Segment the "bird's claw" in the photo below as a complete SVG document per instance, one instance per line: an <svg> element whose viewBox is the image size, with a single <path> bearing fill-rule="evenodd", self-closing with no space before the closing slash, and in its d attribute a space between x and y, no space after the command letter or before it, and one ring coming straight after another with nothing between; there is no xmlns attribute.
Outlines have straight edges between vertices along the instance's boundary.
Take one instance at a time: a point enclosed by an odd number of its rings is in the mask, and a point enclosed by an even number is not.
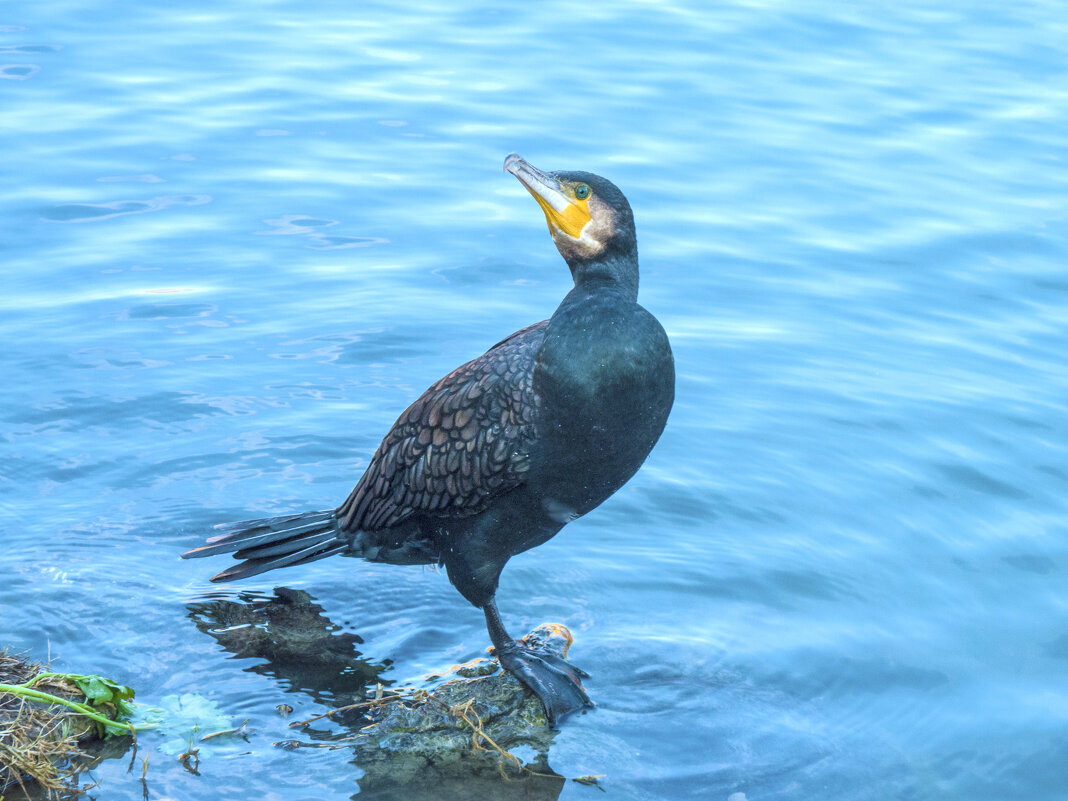
<svg viewBox="0 0 1068 801"><path fill-rule="evenodd" d="M533 692L542 701L550 727L555 728L569 714L582 708L592 708L594 704L582 686L581 679L590 677L588 673L576 667L557 655L538 651L517 645L503 649L496 649L495 653L502 666Z"/></svg>

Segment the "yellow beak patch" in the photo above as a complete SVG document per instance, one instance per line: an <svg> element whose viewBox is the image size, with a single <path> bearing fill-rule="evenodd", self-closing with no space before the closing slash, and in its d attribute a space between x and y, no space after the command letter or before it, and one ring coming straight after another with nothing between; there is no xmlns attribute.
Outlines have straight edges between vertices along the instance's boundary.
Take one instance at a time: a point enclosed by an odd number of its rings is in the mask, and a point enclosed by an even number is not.
<svg viewBox="0 0 1068 801"><path fill-rule="evenodd" d="M579 239L586 224L590 222L591 218L588 205L588 199L579 200L575 199L568 199L563 209L559 210L532 188L528 186L527 188L535 198L545 214L551 234L555 235L557 230L561 231L574 239Z"/></svg>
<svg viewBox="0 0 1068 801"><path fill-rule="evenodd" d="M550 174L538 170L516 154L510 154L505 162L505 170L515 175L537 201L545 214L551 235L561 232L574 239L580 239L585 226L591 221L588 198L579 199L574 196L574 186L566 185Z"/></svg>

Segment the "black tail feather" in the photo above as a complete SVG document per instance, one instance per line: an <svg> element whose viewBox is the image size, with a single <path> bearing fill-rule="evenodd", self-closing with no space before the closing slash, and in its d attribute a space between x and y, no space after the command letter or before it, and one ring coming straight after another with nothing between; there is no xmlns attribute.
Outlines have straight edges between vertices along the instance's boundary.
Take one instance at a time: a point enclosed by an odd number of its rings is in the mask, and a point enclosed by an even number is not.
<svg viewBox="0 0 1068 801"><path fill-rule="evenodd" d="M224 532L209 539L207 545L182 553L183 558L198 558L228 553L243 561L212 577L213 582L230 581L256 575L276 568L306 563L342 553L348 549L348 542L338 529L334 511L323 511L217 525L215 529Z"/></svg>

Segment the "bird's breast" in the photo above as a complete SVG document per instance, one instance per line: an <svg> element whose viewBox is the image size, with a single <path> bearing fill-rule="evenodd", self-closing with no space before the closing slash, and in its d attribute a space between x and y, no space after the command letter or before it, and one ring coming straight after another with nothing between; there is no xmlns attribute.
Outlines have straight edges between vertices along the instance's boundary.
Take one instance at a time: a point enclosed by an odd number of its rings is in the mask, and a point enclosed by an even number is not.
<svg viewBox="0 0 1068 801"><path fill-rule="evenodd" d="M539 442L546 458L537 460L553 473L543 478L553 486L553 500L581 514L600 503L626 481L639 468L660 435L673 402L674 390L673 359L665 332L653 316L634 303L592 303L565 315L556 315L550 323L535 367L534 386L541 400Z"/></svg>

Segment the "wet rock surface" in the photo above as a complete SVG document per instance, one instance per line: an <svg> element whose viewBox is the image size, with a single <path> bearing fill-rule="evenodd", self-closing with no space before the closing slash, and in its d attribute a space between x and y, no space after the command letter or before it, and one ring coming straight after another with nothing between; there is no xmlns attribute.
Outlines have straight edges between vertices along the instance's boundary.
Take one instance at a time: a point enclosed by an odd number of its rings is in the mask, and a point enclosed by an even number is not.
<svg viewBox="0 0 1068 801"><path fill-rule="evenodd" d="M557 799L566 779L552 771L546 758L556 732L548 727L542 703L490 655L428 677L421 687L389 688L385 665L369 661L357 650L362 640L332 623L316 600L304 591L278 587L273 597L255 596L209 602L189 608L197 626L234 654L266 660L248 669L287 679L294 691L304 691L335 709L310 719L292 722L293 737L275 744L282 748L341 747L353 749L353 764L364 774L358 780L361 798L460 799ZM565 658L573 637L563 625L545 624L523 638L530 647ZM340 735L332 724L340 725L344 731Z"/></svg>
<svg viewBox="0 0 1068 801"><path fill-rule="evenodd" d="M487 776L562 784L563 779L547 768L547 753L556 732L548 727L541 702L508 672L502 671L495 659L486 658L454 667L435 688L377 706L370 716L374 722L359 731L354 743L357 764L366 771L362 784L446 781L451 777ZM527 645L565 658L572 637L564 626L549 624L539 627L524 638ZM526 763L512 753L534 754Z"/></svg>

